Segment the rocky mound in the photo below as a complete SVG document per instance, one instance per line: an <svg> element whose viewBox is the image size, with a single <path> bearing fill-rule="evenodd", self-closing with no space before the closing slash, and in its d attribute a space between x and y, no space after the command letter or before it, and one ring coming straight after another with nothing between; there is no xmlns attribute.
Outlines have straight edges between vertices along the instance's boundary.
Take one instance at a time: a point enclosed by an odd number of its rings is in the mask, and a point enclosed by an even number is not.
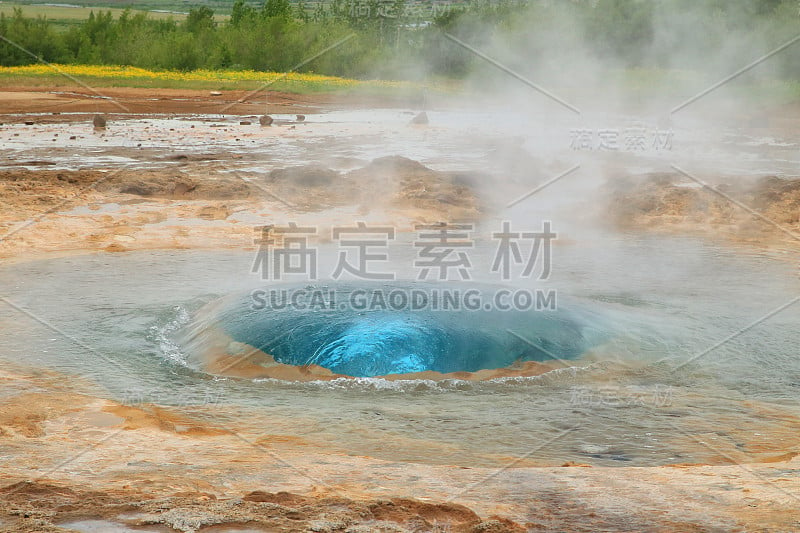
<svg viewBox="0 0 800 533"><path fill-rule="evenodd" d="M300 210L320 210L341 205L360 205L365 212L374 208L411 210L420 218L433 221L475 219L480 215L479 202L469 183L480 178L466 173L450 173L435 171L414 160L397 156L377 158L364 167L343 174L317 164L291 167L273 170L265 180L268 191Z"/></svg>
<svg viewBox="0 0 800 533"><path fill-rule="evenodd" d="M132 491L91 491L39 482L22 482L0 487L0 511L4 512L4 532L43 532L63 531L57 525L67 526L76 522L92 523L97 529L105 531L160 525L188 533L212 527L216 531L240 529L244 526L272 531L383 531L402 532L443 530L455 533L498 532L511 533L527 531L525 527L506 518L492 516L484 521L468 507L452 503L425 502L408 498L361 500L336 495L311 497L285 492L254 491L244 495L232 495L226 499L219 499L212 493L179 493L172 496L151 495Z"/></svg>
<svg viewBox="0 0 800 533"><path fill-rule="evenodd" d="M479 202L474 190L466 183L465 174L440 172L431 169L413 160L398 156L390 156L374 160L368 165L349 174L354 180L367 186L376 187L391 193L388 202L391 207L416 210L430 218L447 221L478 218L480 211Z"/></svg>
<svg viewBox="0 0 800 533"><path fill-rule="evenodd" d="M42 170L10 169L0 171L0 193L6 203L29 209L34 212L65 203L66 199L82 193L94 191L105 193L131 194L144 197L163 198L181 198L207 200L247 198L253 196L257 189L239 178L223 175L215 175L202 178L190 177L178 171L170 170L119 170L115 171L87 170Z"/></svg>
<svg viewBox="0 0 800 533"><path fill-rule="evenodd" d="M607 187L609 212L615 224L627 228L677 228L701 233L706 232L721 233L744 240L751 240L769 236L792 238L792 234L796 235L796 242L800 242L800 178L783 178L768 176L754 179L742 178L713 178L705 182L710 187L705 187L679 173L656 173L614 179Z"/></svg>

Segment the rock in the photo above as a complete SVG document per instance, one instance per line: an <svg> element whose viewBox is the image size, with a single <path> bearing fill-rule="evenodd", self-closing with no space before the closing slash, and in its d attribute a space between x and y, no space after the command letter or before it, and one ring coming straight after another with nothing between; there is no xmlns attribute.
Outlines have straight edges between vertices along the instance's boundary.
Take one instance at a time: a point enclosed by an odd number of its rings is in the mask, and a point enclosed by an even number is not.
<svg viewBox="0 0 800 533"><path fill-rule="evenodd" d="M93 118L93 124L95 128L102 129L106 128L107 122L105 118L101 115L95 115Z"/></svg>
<svg viewBox="0 0 800 533"><path fill-rule="evenodd" d="M297 122L301 122L305 121L306 118L305 115L300 114L296 115Z"/></svg>
<svg viewBox="0 0 800 533"><path fill-rule="evenodd" d="M209 220L225 220L230 216L231 212L229 208L225 205L216 206L210 205L205 205L196 212L198 218Z"/></svg>
<svg viewBox="0 0 800 533"><path fill-rule="evenodd" d="M386 198L393 206L408 209L429 211L436 214L438 220L475 218L480 211L479 202L473 190L461 179L457 180L453 173L435 171L414 160L397 156L389 156L376 159L365 167L349 172L346 176L355 183L368 184L373 189L390 191Z"/></svg>
<svg viewBox="0 0 800 533"><path fill-rule="evenodd" d="M34 125L34 122L32 121L25 121L25 125Z"/></svg>
<svg viewBox="0 0 800 533"><path fill-rule="evenodd" d="M218 91L211 91L210 94L210 96L221 96L222 94L222 92Z"/></svg>
<svg viewBox="0 0 800 533"><path fill-rule="evenodd" d="M118 253L127 251L128 249L122 245L121 245L117 243L113 243L109 245L103 249L108 252L114 253Z"/></svg>
<svg viewBox="0 0 800 533"><path fill-rule="evenodd" d="M429 123L429 120L427 114L423 111L415 116L410 122L410 124L420 125L424 125Z"/></svg>
<svg viewBox="0 0 800 533"><path fill-rule="evenodd" d="M238 124L245 126L253 124L249 121L240 121L240 123Z"/></svg>
<svg viewBox="0 0 800 533"><path fill-rule="evenodd" d="M261 126L270 126L273 122L273 118L269 115L264 115L259 118L259 122Z"/></svg>
<svg viewBox="0 0 800 533"><path fill-rule="evenodd" d="M305 187L317 187L328 186L335 182L340 175L336 171L317 164L310 164L312 165L297 166L281 169L276 169L271 172L267 180L273 183L290 183Z"/></svg>

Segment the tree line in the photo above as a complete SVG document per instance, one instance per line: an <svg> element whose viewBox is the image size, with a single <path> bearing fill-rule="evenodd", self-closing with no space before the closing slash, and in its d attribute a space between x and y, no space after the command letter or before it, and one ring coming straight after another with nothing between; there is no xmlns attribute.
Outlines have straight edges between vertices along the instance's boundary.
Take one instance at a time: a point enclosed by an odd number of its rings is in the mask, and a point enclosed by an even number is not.
<svg viewBox="0 0 800 533"><path fill-rule="evenodd" d="M444 0L333 0L310 5L301 0L266 0L261 5L235 0L228 20L215 23L213 11L207 7L194 8L184 20L148 18L147 13L127 11L115 18L110 12L92 12L86 20L63 30L45 17L27 18L18 8L10 15L0 15L0 65L23 65L37 62L37 57L49 62L70 64L129 65L152 69L249 69L263 71L288 71L343 38L347 42L300 66L298 70L346 77L408 79L431 76L464 77L480 59L443 36L447 32L473 44L507 51L522 63L546 62L567 52L623 68L700 68L704 58L717 53L741 58L749 48L769 46L800 33L799 0L659 0L477 0L454 4ZM776 57L776 75L796 79L800 68L799 51L789 51Z"/></svg>

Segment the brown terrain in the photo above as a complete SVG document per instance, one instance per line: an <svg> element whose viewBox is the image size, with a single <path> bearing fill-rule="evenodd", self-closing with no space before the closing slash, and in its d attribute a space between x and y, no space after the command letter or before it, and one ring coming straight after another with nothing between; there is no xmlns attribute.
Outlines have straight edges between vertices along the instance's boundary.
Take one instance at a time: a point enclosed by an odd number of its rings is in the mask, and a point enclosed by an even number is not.
<svg viewBox="0 0 800 533"><path fill-rule="evenodd" d="M64 113L98 113L111 114L120 112L146 115L153 114L182 114L223 112L238 115L258 114L264 112L263 92L245 91L225 91L224 95L212 96L206 90L130 88L123 87L92 89L83 87L67 86L61 88L20 86L6 85L0 93L0 114L33 113L46 113L43 117L32 118L36 120L54 122L73 119L60 115ZM289 93L269 92L270 113L290 113L296 111L300 105L308 112L314 111L313 105L328 106L348 102L347 96L317 95L300 95ZM359 97L360 102L364 101L363 97Z"/></svg>
<svg viewBox="0 0 800 533"><path fill-rule="evenodd" d="M36 170L20 169L0 170L0 195L3 209L0 213L0 228L6 235L0 242L0 257L19 257L22 253L65 252L100 250L112 252L152 248L221 247L254 248L254 228L230 220L228 224L190 228L181 224L154 226L169 219L195 219L209 221L224 221L237 211L257 213L266 219L274 213L303 213L307 216L337 207L362 219L372 211L391 213L392 218L381 222L395 221L408 228L414 223L434 223L444 220L475 220L481 209L475 195L452 175L431 170L413 161L399 157L379 159L361 169L343 173L316 165L275 170L260 180L249 181L217 164L182 157L168 162L163 170ZM379 199L372 197L376 167L388 178L381 188L392 192ZM52 213L66 212L75 207L88 205L89 212L59 218ZM112 214L102 212L100 206L110 203L121 205L121 211ZM37 231L22 231L35 221ZM335 179L337 188L330 187Z"/></svg>
<svg viewBox="0 0 800 533"><path fill-rule="evenodd" d="M797 250L800 240L800 178L791 179L766 176L755 178L716 177L699 183L678 172L610 178L606 189L610 216L618 226L625 229L670 232L719 238L746 244Z"/></svg>
<svg viewBox="0 0 800 533"><path fill-rule="evenodd" d="M512 457L504 469L391 462L314 447L301 438L215 422L231 418L222 406L190 406L169 409L149 404L126 405L106 399L91 385L41 369L7 365L0 372L0 530L9 532L102 531L296 531L341 532L692 531L800 531L800 462L795 451L767 452L760 463L607 468L566 462L562 467L533 467ZM412 223L478 219L488 211L462 175L432 170L415 161L395 156L352 164L347 170L322 164L279 168L264 176L228 172L220 160L236 160L231 154L177 154L167 151L150 153L151 168L55 170L45 157L0 169L0 260L9 262L62 254L184 248L255 248L252 223L239 223L232 215L246 213L265 225L286 214L301 214L310 220L362 219L411 227ZM800 232L800 181L766 177L756 180L718 179L713 192L698 186L678 173L609 178L602 210L612 215L613 223L624 230L683 232L755 245L797 249ZM80 88L65 88L63 92L10 87L0 93L0 113L47 113L30 118L5 115L1 123L91 121L92 114L120 112L119 106ZM130 112L142 115L208 113L210 105L231 106L227 114L259 115L265 103L235 103L249 94L244 91L212 96L206 91L135 89L102 89ZM270 94L272 113L311 113L318 109L349 105L346 97ZM305 369L272 369L251 363L234 365L220 357L213 362L230 375L304 378ZM549 369L531 364L464 378L484 379L501 375L535 375ZM798 421L782 419L787 439L797 438ZM375 194L375 175L381 176L383 194ZM732 204L723 194L754 210L757 214ZM103 208L111 203L120 207L112 213ZM309 369L316 379L325 369Z"/></svg>
<svg viewBox="0 0 800 533"><path fill-rule="evenodd" d="M3 391L16 390L0 407L0 436L4 458L0 496L0 527L3 531L24 532L66 531L71 524L94 521L104 532L127 527L147 531L462 531L466 532L563 531L794 531L798 523L796 460L791 454L762 464L721 466L679 465L651 468L600 468L568 462L561 467L523 467L512 462L509 469L399 463L329 452L297 438L212 421L234 419L222 406L188 406L169 410L148 404L124 405L95 397L86 385L66 382L56 373L15 368L2 371Z"/></svg>

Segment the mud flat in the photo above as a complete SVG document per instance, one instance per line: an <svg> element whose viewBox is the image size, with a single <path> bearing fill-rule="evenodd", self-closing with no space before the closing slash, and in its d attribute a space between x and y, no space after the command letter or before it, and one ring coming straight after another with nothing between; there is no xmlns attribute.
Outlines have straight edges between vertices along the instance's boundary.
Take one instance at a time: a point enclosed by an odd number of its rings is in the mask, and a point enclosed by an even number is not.
<svg viewBox="0 0 800 533"><path fill-rule="evenodd" d="M113 400L95 383L45 368L7 362L0 373L0 528L5 531L443 531L464 532L567 531L790 531L800 529L799 420L752 402L746 408L770 421L771 440L756 438L752 427L732 429L731 446L715 464L675 464L647 467L605 467L567 460L560 466L538 464L528 456L493 457L505 467L401 461L345 452L334 444L309 440L284 429L309 420L241 419L236 407L210 402L171 406ZM265 129L257 124L264 104L235 104L225 117L207 115L218 100L205 93L109 89L134 115L111 118L106 132L91 130L91 114L112 111L113 104L81 94L9 91L0 98L1 121L0 142L11 149L0 163L0 257L5 264L76 254L114 254L153 249L256 249L254 228L293 220L325 227L362 221L410 230L417 223L484 220L495 217L504 203L483 189L492 176L428 151L439 140L435 124L424 131L408 125L412 113L387 112L390 128L409 143L410 150L375 151L372 129L358 125L324 122L324 111L348 104L331 98L277 95L269 101L277 123ZM687 233L731 241L737 251L754 245L797 253L798 211L800 189L795 178L720 179L718 188L775 223L769 223L672 173L639 176L623 182L610 180L599 209L614 215L603 220L625 231ZM482 379L539 374L538 367L485 373ZM513 199L546 179L513 182L505 192ZM446 455L445 444L421 440L408 445ZM518 149L511 143L498 149L501 158ZM514 158L525 167L540 163L533 159ZM302 125L293 120L295 112L309 115ZM242 95L226 94L226 105Z"/></svg>

